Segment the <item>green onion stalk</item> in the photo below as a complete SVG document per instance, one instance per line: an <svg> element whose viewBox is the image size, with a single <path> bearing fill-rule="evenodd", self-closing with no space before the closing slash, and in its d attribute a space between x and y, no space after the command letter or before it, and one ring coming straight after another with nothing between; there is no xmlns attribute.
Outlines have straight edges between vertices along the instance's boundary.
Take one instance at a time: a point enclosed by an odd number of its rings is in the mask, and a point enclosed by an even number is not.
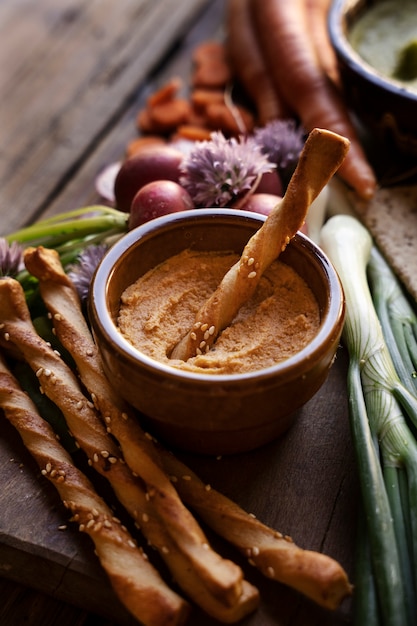
<svg viewBox="0 0 417 626"><path fill-rule="evenodd" d="M103 205L91 205L66 212L39 221L31 225L15 231L5 236L5 241L9 244L16 242L24 248L32 246L42 246L55 249L59 254L62 264L65 269L75 262L87 247L102 244L110 244L128 230L128 214ZM36 288L37 282L26 270L22 270L15 277L22 285L28 299L32 298Z"/></svg>
<svg viewBox="0 0 417 626"><path fill-rule="evenodd" d="M101 205L92 205L63 213L39 221L27 227L15 231L4 237L8 243L15 241L26 247L42 245L42 246L55 249L62 254L69 256L82 249L93 241L97 243L112 235L121 234L127 230L128 215L116 209Z"/></svg>
<svg viewBox="0 0 417 626"><path fill-rule="evenodd" d="M415 624L416 615L417 547L417 443L413 426L417 424L417 394L411 390L411 386L402 381L395 367L372 296L367 271L372 258L376 257L372 237L354 216L336 215L328 220L321 232L321 246L337 270L344 289L346 301L346 317L343 332L343 340L349 352L348 385L349 410L352 439L356 456L362 499L366 537L362 542L366 546L368 542L377 603L371 617L363 612L366 603L359 600L363 587L370 588L366 567L363 567L363 580L359 572L356 582L357 604L356 620L358 624L383 624L387 626L406 626Z"/></svg>

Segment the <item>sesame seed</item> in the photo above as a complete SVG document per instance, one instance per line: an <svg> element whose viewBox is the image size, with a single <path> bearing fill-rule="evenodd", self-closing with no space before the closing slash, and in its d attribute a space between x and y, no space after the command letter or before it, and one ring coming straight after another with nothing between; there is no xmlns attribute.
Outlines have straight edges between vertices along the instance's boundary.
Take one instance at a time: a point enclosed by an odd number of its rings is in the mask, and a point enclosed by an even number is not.
<svg viewBox="0 0 417 626"><path fill-rule="evenodd" d="M45 469L42 469L41 472L41 474L45 476L46 474L47 476L47 473Z"/></svg>
<svg viewBox="0 0 417 626"><path fill-rule="evenodd" d="M178 478L176 476L172 475L170 478L171 482L176 483L174 482L178 482Z"/></svg>
<svg viewBox="0 0 417 626"><path fill-rule="evenodd" d="M41 367L37 370L36 371L36 377L38 377L38 378L42 375L43 371L43 368Z"/></svg>
<svg viewBox="0 0 417 626"><path fill-rule="evenodd" d="M86 355L91 357L91 355L92 357L94 353L92 349L89 349L86 351Z"/></svg>
<svg viewBox="0 0 417 626"><path fill-rule="evenodd" d="M91 398L94 404L95 402L96 404L97 398L96 394L92 393L91 396Z"/></svg>
<svg viewBox="0 0 417 626"><path fill-rule="evenodd" d="M87 405L90 409L94 408L94 406L92 402L88 401L87 400Z"/></svg>
<svg viewBox="0 0 417 626"><path fill-rule="evenodd" d="M5 341L9 341L10 339L10 335L7 331L5 334L4 332L4 339Z"/></svg>
<svg viewBox="0 0 417 626"><path fill-rule="evenodd" d="M249 516L255 519L256 519L256 515L252 513L249 513Z"/></svg>
<svg viewBox="0 0 417 626"><path fill-rule="evenodd" d="M202 352L200 348L197 348L196 350L196 354L198 355L202 355Z"/></svg>
<svg viewBox="0 0 417 626"><path fill-rule="evenodd" d="M99 515L99 511L97 509L93 508L92 511L91 511L94 517L98 517Z"/></svg>
<svg viewBox="0 0 417 626"><path fill-rule="evenodd" d="M67 529L67 525L63 524L63 525L58 526L58 530L59 530L63 531Z"/></svg>
<svg viewBox="0 0 417 626"><path fill-rule="evenodd" d="M209 331L208 329L209 335L213 335L215 332L215 327L213 324L211 327L210 325Z"/></svg>
<svg viewBox="0 0 417 626"><path fill-rule="evenodd" d="M87 524L86 527L87 529L91 529L94 525L95 527L95 521L92 519L90 519Z"/></svg>
<svg viewBox="0 0 417 626"><path fill-rule="evenodd" d="M96 532L100 531L103 525L103 523L99 521L99 522L96 523L94 527L94 531Z"/></svg>
<svg viewBox="0 0 417 626"><path fill-rule="evenodd" d="M258 556L260 552L258 547L256 546L252 548L252 552L253 556Z"/></svg>
<svg viewBox="0 0 417 626"><path fill-rule="evenodd" d="M248 274L248 278L251 279L256 277L257 273L256 271L253 271Z"/></svg>
<svg viewBox="0 0 417 626"><path fill-rule="evenodd" d="M205 323L201 325L201 331L204 332L208 329L208 325L209 324Z"/></svg>
<svg viewBox="0 0 417 626"><path fill-rule="evenodd" d="M250 266L254 264L255 260L253 257L250 257L247 262L247 265Z"/></svg>
<svg viewBox="0 0 417 626"><path fill-rule="evenodd" d="M62 320L62 316L58 313L55 313L53 317L55 320L60 321Z"/></svg>
<svg viewBox="0 0 417 626"><path fill-rule="evenodd" d="M104 450L100 452L100 453L103 458L107 458L111 455L110 454L108 451Z"/></svg>
<svg viewBox="0 0 417 626"><path fill-rule="evenodd" d="M145 513L143 513L142 517L142 521L144 522L148 522L149 520L149 516Z"/></svg>
<svg viewBox="0 0 417 626"><path fill-rule="evenodd" d="M248 559L248 563L253 566L254 566L256 565L254 561L252 560L254 559Z"/></svg>
<svg viewBox="0 0 417 626"><path fill-rule="evenodd" d="M46 377L50 377L52 373L50 369L44 369L44 374Z"/></svg>
<svg viewBox="0 0 417 626"><path fill-rule="evenodd" d="M207 329L204 334L204 340L207 341L209 339L210 335L209 331Z"/></svg>
<svg viewBox="0 0 417 626"><path fill-rule="evenodd" d="M203 542L202 545L202 547L203 549L208 551L210 548L209 549L209 544L207 542Z"/></svg>
<svg viewBox="0 0 417 626"><path fill-rule="evenodd" d="M183 474L182 479L186 481L191 481L191 476L189 475L184 475Z"/></svg>
<svg viewBox="0 0 417 626"><path fill-rule="evenodd" d="M51 472L52 468L52 466L50 462L49 461L46 465L46 470L48 473Z"/></svg>
<svg viewBox="0 0 417 626"><path fill-rule="evenodd" d="M195 332L193 331L191 331L190 333L190 337L194 342L197 338L197 336Z"/></svg>
<svg viewBox="0 0 417 626"><path fill-rule="evenodd" d="M206 491L211 491L211 486L210 484L206 484L204 488Z"/></svg>
<svg viewBox="0 0 417 626"><path fill-rule="evenodd" d="M112 432L110 427L107 427L106 430L107 433L110 434L112 433L110 432Z"/></svg>
<svg viewBox="0 0 417 626"><path fill-rule="evenodd" d="M199 347L202 350L206 345L206 340L205 342L204 340L200 342Z"/></svg>
<svg viewBox="0 0 417 626"><path fill-rule="evenodd" d="M89 460L87 461L89 466L92 466L93 464L92 460L91 459L87 459Z"/></svg>
<svg viewBox="0 0 417 626"><path fill-rule="evenodd" d="M135 548L136 546L135 542L131 539L129 539L127 543L128 543L128 544L131 548Z"/></svg>
<svg viewBox="0 0 417 626"><path fill-rule="evenodd" d="M161 549L162 553L167 554L169 553L169 549L165 546L161 546L163 547Z"/></svg>
<svg viewBox="0 0 417 626"><path fill-rule="evenodd" d="M96 464L99 460L99 457L97 453L94 453L93 458L93 460Z"/></svg>
<svg viewBox="0 0 417 626"><path fill-rule="evenodd" d="M202 323L203 322L196 322L193 327L196 331L197 330L201 327Z"/></svg>
<svg viewBox="0 0 417 626"><path fill-rule="evenodd" d="M79 531L82 532L85 530L85 526L84 524L80 524L79 527Z"/></svg>
<svg viewBox="0 0 417 626"><path fill-rule="evenodd" d="M65 476L59 475L57 479L58 484L59 483L63 483L65 480Z"/></svg>
<svg viewBox="0 0 417 626"><path fill-rule="evenodd" d="M111 418L110 416L106 416L105 415L104 420L106 423L110 423L111 422Z"/></svg>
<svg viewBox="0 0 417 626"><path fill-rule="evenodd" d="M117 463L117 458L112 456L110 457L108 458L110 459L108 459L111 464L113 464Z"/></svg>
<svg viewBox="0 0 417 626"><path fill-rule="evenodd" d="M81 400L77 402L76 407L77 409L81 410L83 407L83 403Z"/></svg>
<svg viewBox="0 0 417 626"><path fill-rule="evenodd" d="M146 438L152 441L153 439L152 435L148 432L145 432L145 434Z"/></svg>
<svg viewBox="0 0 417 626"><path fill-rule="evenodd" d="M111 521L105 520L103 523L104 527L108 529L112 527L111 523L109 522Z"/></svg>
<svg viewBox="0 0 417 626"><path fill-rule="evenodd" d="M268 576L272 578L275 576L275 571L273 567L269 566L268 565L266 572L267 576Z"/></svg>
<svg viewBox="0 0 417 626"><path fill-rule="evenodd" d="M126 421L128 420L128 414L126 412L122 412L122 414L121 414L123 419Z"/></svg>

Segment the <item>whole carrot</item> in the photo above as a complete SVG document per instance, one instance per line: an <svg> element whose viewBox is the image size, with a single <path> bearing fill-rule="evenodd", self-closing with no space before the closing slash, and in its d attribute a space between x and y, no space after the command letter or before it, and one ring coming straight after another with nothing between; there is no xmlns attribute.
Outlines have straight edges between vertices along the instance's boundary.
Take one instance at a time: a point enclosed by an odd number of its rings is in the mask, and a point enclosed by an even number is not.
<svg viewBox="0 0 417 626"><path fill-rule="evenodd" d="M235 74L244 86L250 98L256 103L258 117L261 124L287 115L286 107L273 83L269 74L265 70L265 65L256 34L253 29L248 0L229 0L226 15L227 34L226 47L229 60Z"/></svg>
<svg viewBox="0 0 417 626"><path fill-rule="evenodd" d="M325 46L329 45L324 26L328 0L247 0L254 29L257 34L257 40L265 63L265 67L277 92L289 108L300 120L307 131L315 127L325 128L351 139L351 148L348 156L340 169L340 174L362 197L367 198L373 195L376 185L375 175L367 160L338 88L329 77L328 73L334 66L331 58L324 69L321 58L324 53L317 53L318 41L322 39ZM257 103L263 99L263 93L259 90ZM245 87L250 90L249 86L246 82Z"/></svg>

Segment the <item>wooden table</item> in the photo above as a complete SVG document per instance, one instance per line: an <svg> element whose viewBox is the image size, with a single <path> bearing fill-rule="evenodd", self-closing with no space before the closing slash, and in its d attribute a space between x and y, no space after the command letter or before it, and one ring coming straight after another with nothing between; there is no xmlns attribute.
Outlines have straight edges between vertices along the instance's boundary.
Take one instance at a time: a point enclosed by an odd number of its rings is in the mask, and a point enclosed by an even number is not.
<svg viewBox="0 0 417 626"><path fill-rule="evenodd" d="M94 180L103 167L122 157L127 142L135 136L135 116L149 94L169 77L190 74L190 52L200 40L222 37L224 1L218 0L59 0L4 0L0 4L0 115L1 149L0 172L0 231L2 235L45 216L97 202ZM341 346L326 384L300 412L293 428L282 438L253 453L222 459L187 457L187 462L206 480L268 524L289 535L302 547L325 552L341 562L352 578L357 494L358 490L348 422L346 390L346 352ZM94 556L89 539L68 524L67 515L53 487L43 477L6 420L1 416L0 465L1 469L0 518L0 626L38 626L106 624L127 624L131 622L116 600ZM240 562L248 578L261 589L262 602L258 611L243 621L244 626L338 626L351 623L351 602L346 600L336 613L327 612L284 586L264 579L228 546L213 538L220 551ZM194 609L189 624L214 626L215 622Z"/></svg>

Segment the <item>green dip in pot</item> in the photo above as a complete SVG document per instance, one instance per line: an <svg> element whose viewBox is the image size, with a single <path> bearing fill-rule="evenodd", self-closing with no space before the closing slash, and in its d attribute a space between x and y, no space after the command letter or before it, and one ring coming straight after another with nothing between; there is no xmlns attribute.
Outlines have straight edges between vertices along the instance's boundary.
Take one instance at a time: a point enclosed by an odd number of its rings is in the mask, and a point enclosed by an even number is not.
<svg viewBox="0 0 417 626"><path fill-rule="evenodd" d="M365 61L379 73L397 81L408 89L417 92L417 0L381 0L364 11L351 26L348 36L351 45Z"/></svg>

